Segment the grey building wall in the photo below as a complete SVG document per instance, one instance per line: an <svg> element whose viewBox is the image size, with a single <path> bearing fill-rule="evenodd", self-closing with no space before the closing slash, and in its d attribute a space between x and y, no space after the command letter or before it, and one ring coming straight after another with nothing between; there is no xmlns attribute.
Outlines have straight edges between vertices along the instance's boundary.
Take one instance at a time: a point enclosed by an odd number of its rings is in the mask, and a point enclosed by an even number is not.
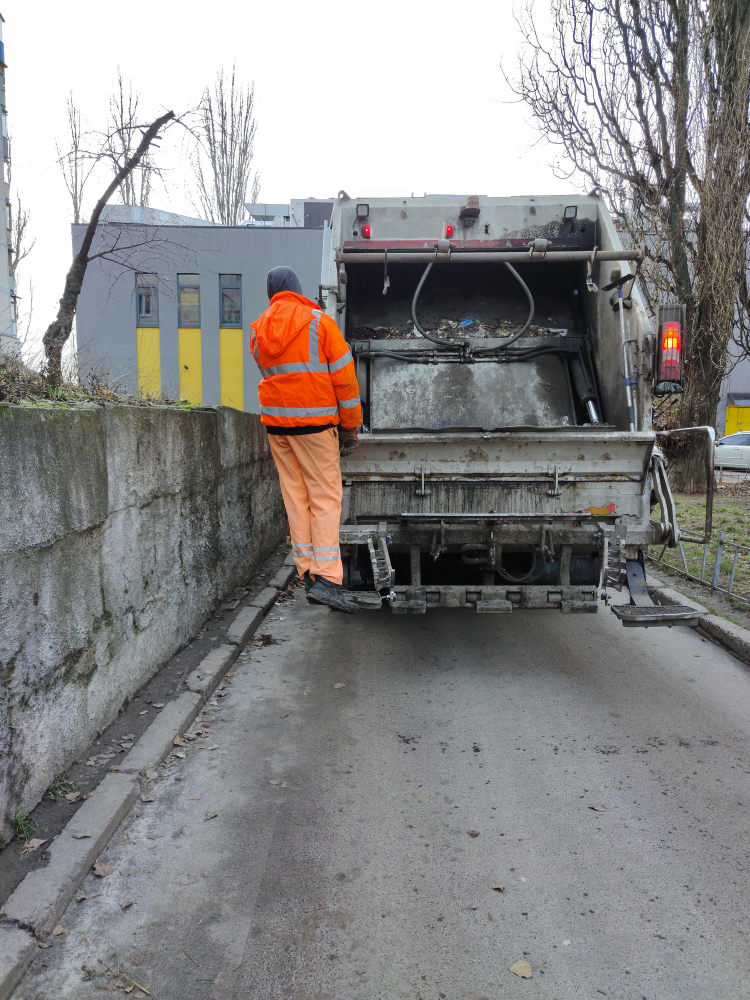
<svg viewBox="0 0 750 1000"><path fill-rule="evenodd" d="M137 391L136 276L139 272L159 275L159 319L162 393L173 399L179 395L177 274L197 272L200 276L203 404L220 403L219 340L219 274L242 274L242 315L245 398L245 410L258 412L256 389L260 376L249 350L247 328L267 307L266 276L269 269L283 263L296 269L306 296L316 299L320 281L323 241L323 229L307 229L204 226L147 226L128 224L99 225L93 252L114 248L104 257L95 258L88 266L77 309L77 346L79 366L84 377L100 373L127 393ZM72 225L73 251L79 248L85 226Z"/></svg>

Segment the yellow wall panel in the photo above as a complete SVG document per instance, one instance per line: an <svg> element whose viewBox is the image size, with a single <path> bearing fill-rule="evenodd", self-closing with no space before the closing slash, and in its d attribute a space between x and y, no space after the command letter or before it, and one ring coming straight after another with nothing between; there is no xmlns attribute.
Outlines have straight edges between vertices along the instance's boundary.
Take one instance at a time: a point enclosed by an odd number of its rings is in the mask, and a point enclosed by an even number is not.
<svg viewBox="0 0 750 1000"><path fill-rule="evenodd" d="M220 342L220 382L221 404L239 409L244 409L243 346L243 329L226 329L219 330Z"/></svg>
<svg viewBox="0 0 750 1000"><path fill-rule="evenodd" d="M750 431L750 407L733 405L728 405L726 411L725 433L726 435L740 431Z"/></svg>
<svg viewBox="0 0 750 1000"><path fill-rule="evenodd" d="M139 393L148 396L161 397L160 344L160 329L155 327L142 327L136 329L137 347L137 376Z"/></svg>
<svg viewBox="0 0 750 1000"><path fill-rule="evenodd" d="M202 404L202 349L201 330L197 328L178 328L178 337L179 393L181 398L193 404Z"/></svg>

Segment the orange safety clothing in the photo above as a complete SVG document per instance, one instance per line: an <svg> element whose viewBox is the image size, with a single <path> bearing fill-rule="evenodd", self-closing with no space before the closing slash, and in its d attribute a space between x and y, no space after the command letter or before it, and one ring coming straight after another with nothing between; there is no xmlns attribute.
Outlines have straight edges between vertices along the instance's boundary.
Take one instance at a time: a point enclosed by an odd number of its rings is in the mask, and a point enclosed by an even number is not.
<svg viewBox="0 0 750 1000"><path fill-rule="evenodd" d="M357 428L362 420L359 392L352 355L336 323L312 301L295 292L283 291L274 295L268 308L250 328L250 347L262 374L258 389L262 424L278 428L327 427L340 423L346 428Z"/></svg>
<svg viewBox="0 0 750 1000"><path fill-rule="evenodd" d="M342 584L343 576L339 544L339 527L342 498L342 481L340 469L338 433L335 428L328 428L318 433L302 435L269 435L268 440L279 475L282 493L289 522L293 555L300 578L308 571L314 576L321 576L334 583Z"/></svg>

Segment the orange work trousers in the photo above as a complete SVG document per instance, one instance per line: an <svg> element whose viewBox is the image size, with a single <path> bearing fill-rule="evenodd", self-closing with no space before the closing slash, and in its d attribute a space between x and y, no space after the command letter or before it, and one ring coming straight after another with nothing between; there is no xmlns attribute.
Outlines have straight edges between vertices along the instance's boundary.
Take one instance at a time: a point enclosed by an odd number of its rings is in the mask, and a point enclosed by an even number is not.
<svg viewBox="0 0 750 1000"><path fill-rule="evenodd" d="M294 559L300 578L306 571L335 583L342 584L343 574L339 543L339 528L342 500L342 481L340 468L338 432L332 427L318 433L299 435L268 435L269 445L279 474L281 489L289 522Z"/></svg>

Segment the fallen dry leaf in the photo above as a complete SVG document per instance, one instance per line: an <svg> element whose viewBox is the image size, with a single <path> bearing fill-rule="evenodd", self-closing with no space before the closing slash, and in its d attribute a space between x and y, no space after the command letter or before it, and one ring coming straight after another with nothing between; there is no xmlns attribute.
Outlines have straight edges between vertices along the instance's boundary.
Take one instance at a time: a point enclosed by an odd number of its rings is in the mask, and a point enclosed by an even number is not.
<svg viewBox="0 0 750 1000"><path fill-rule="evenodd" d="M173 754L176 757L181 759L185 759L186 755L183 751L174 751Z"/></svg>
<svg viewBox="0 0 750 1000"><path fill-rule="evenodd" d="M180 735L176 735L173 740L173 745L183 747L187 744L185 742Z"/></svg>
<svg viewBox="0 0 750 1000"><path fill-rule="evenodd" d="M336 683L333 685L334 689L341 689L346 687L346 683Z"/></svg>
<svg viewBox="0 0 750 1000"><path fill-rule="evenodd" d="M93 866L93 871L95 875L102 878L111 875L114 870L114 865L107 863L98 863Z"/></svg>
<svg viewBox="0 0 750 1000"><path fill-rule="evenodd" d="M155 795L143 794L140 796L142 802L147 803L155 801Z"/></svg>
<svg viewBox="0 0 750 1000"><path fill-rule="evenodd" d="M598 803L588 804L588 808L596 812L604 812L613 807Z"/></svg>
<svg viewBox="0 0 750 1000"><path fill-rule="evenodd" d="M70 835L75 839L83 839L92 837L92 833L89 831L75 831Z"/></svg>
<svg viewBox="0 0 750 1000"><path fill-rule="evenodd" d="M524 959L514 962L510 967L510 971L515 975L522 978L528 979L532 978L532 967L528 961Z"/></svg>
<svg viewBox="0 0 750 1000"><path fill-rule="evenodd" d="M134 901L133 899L127 899L120 902L120 906L123 911L128 909L129 907L133 905Z"/></svg>
<svg viewBox="0 0 750 1000"><path fill-rule="evenodd" d="M119 869L120 874L124 877L128 877L138 873L140 869L133 867L124 867Z"/></svg>
<svg viewBox="0 0 750 1000"><path fill-rule="evenodd" d="M87 899L89 897L84 893L78 893L75 898L76 902L80 903L81 902Z"/></svg>
<svg viewBox="0 0 750 1000"><path fill-rule="evenodd" d="M21 849L21 853L23 854L37 851L41 846L47 842L47 839L34 838L26 842Z"/></svg>
<svg viewBox="0 0 750 1000"><path fill-rule="evenodd" d="M290 711L280 715L280 719L284 719L290 716L293 713Z"/></svg>
<svg viewBox="0 0 750 1000"><path fill-rule="evenodd" d="M207 821L217 817L219 813L213 812L207 812L205 816L205 820Z"/></svg>
<svg viewBox="0 0 750 1000"><path fill-rule="evenodd" d="M467 832L470 837L475 838L479 836L480 832L476 830L471 830L471 829L467 831Z"/></svg>
<svg viewBox="0 0 750 1000"><path fill-rule="evenodd" d="M52 932L51 932L53 936L61 936L67 932L67 927L61 924L58 924L53 927Z"/></svg>
<svg viewBox="0 0 750 1000"><path fill-rule="evenodd" d="M181 874L175 878L174 883L180 885L187 885L192 884L198 881L198 876L193 874Z"/></svg>
<svg viewBox="0 0 750 1000"><path fill-rule="evenodd" d="M93 757L88 759L85 761L85 766L95 766L97 763L97 757Z"/></svg>
<svg viewBox="0 0 750 1000"><path fill-rule="evenodd" d="M156 709L161 709L164 707L164 703L153 703L153 707Z"/></svg>
<svg viewBox="0 0 750 1000"><path fill-rule="evenodd" d="M199 793L195 793L188 796L189 800L195 801L200 800L201 796L201 794Z"/></svg>
<svg viewBox="0 0 750 1000"><path fill-rule="evenodd" d="M490 884L490 889L500 892L504 892L506 885L503 883L498 882L494 882Z"/></svg>
<svg viewBox="0 0 750 1000"><path fill-rule="evenodd" d="M109 771L114 772L119 772L120 770L120 766L118 765L111 765L108 769Z"/></svg>
<svg viewBox="0 0 750 1000"><path fill-rule="evenodd" d="M68 792L64 797L67 801L72 803L76 801L80 798L80 792Z"/></svg>
<svg viewBox="0 0 750 1000"><path fill-rule="evenodd" d="M138 712L139 716L142 716L148 713L148 709L146 709Z"/></svg>

